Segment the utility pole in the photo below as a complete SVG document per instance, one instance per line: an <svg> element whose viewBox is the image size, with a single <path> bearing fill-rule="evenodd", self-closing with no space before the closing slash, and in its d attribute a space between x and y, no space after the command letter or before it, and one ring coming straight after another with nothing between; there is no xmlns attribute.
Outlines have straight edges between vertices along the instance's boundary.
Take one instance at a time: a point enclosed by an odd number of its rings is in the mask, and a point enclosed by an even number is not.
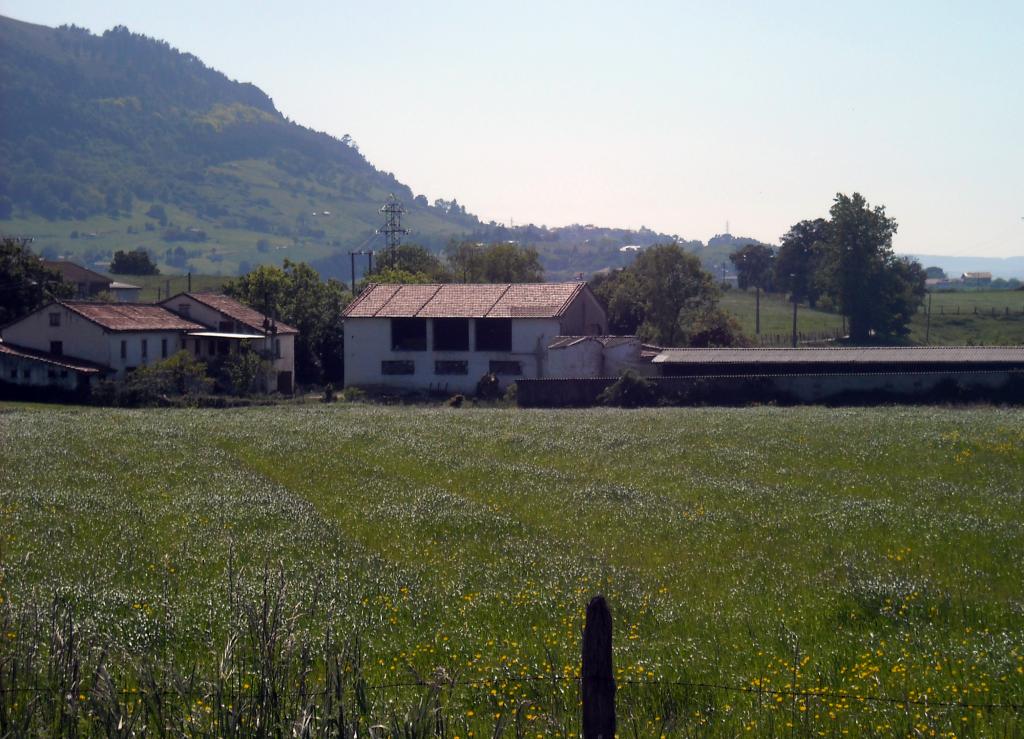
<svg viewBox="0 0 1024 739"><path fill-rule="evenodd" d="M756 304L755 321L755 335L759 337L761 332L760 325L760 285L755 285Z"/></svg>
<svg viewBox="0 0 1024 739"><path fill-rule="evenodd" d="M928 303L926 315L926 332L925 343L929 345L930 333L930 321L932 306L932 294L929 290L928 297Z"/></svg>
<svg viewBox="0 0 1024 739"><path fill-rule="evenodd" d="M797 321L798 299L797 291L794 290L791 296L793 304L792 329L792 347L797 348ZM795 282L796 274L791 272L790 277Z"/></svg>

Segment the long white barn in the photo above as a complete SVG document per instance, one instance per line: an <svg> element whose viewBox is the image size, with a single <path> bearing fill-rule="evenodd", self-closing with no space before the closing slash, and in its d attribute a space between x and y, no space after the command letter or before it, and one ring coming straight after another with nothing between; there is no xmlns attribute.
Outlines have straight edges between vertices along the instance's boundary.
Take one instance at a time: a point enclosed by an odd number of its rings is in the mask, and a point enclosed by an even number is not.
<svg viewBox="0 0 1024 739"><path fill-rule="evenodd" d="M344 310L345 386L385 386L472 393L481 377L492 372L503 387L522 378L546 377L549 346L556 337L607 334L607 316L585 282L519 284L447 284L417 285L371 284Z"/></svg>

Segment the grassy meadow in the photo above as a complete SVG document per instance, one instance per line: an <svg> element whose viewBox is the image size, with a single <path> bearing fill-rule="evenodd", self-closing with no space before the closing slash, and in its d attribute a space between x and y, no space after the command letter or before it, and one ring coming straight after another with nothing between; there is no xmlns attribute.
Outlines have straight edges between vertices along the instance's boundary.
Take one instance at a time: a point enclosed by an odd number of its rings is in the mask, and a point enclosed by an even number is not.
<svg viewBox="0 0 1024 739"><path fill-rule="evenodd" d="M0 733L163 733L488 737L579 736L579 647L584 605L598 591L607 595L614 614L620 736L861 735L1019 736L1024 682L1024 412L994 408L781 408L540 411L513 409L301 404L231 410L118 410L5 404L0 413Z"/></svg>
<svg viewBox="0 0 1024 739"><path fill-rule="evenodd" d="M938 345L997 345L1024 344L1024 291L1003 290L937 292L932 294L932 311L930 332L926 326L926 303L914 316L910 325L909 341L915 345L928 343ZM792 306L783 295L761 293L761 318L762 336L766 343L787 343L792 329ZM746 334L753 338L755 334L755 292L732 289L723 294L720 305L735 316ZM807 335L823 335L841 331L844 325L842 315L811 309L802 304L798 310L798 331Z"/></svg>

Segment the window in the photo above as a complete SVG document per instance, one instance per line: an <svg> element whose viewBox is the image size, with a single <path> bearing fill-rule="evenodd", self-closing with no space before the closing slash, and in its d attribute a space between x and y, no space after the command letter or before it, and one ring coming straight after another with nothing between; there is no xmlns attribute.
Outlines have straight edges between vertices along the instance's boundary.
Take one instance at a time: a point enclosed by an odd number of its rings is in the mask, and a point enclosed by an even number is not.
<svg viewBox="0 0 1024 739"><path fill-rule="evenodd" d="M178 312L182 315L186 317L190 317L190 304L186 303L178 303Z"/></svg>
<svg viewBox="0 0 1024 739"><path fill-rule="evenodd" d="M161 338L161 354L162 358L166 358L168 355L168 340L165 338Z"/></svg>
<svg viewBox="0 0 1024 739"><path fill-rule="evenodd" d="M230 342L226 339L219 339L217 343L218 351L219 355L225 355L229 354L230 350Z"/></svg>
<svg viewBox="0 0 1024 739"><path fill-rule="evenodd" d="M10 379L15 380L17 379L17 369L13 367L10 371Z"/></svg>
<svg viewBox="0 0 1024 739"><path fill-rule="evenodd" d="M381 375L410 375L415 373L414 362L410 360L384 360L381 364Z"/></svg>
<svg viewBox="0 0 1024 739"><path fill-rule="evenodd" d="M511 351L511 319L477 319L475 323L476 327L476 350L481 351Z"/></svg>
<svg viewBox="0 0 1024 739"><path fill-rule="evenodd" d="M231 333L234 332L234 323L231 321L219 321L219 331L227 333Z"/></svg>
<svg viewBox="0 0 1024 739"><path fill-rule="evenodd" d="M510 361L492 360L489 364L489 372L498 375L510 375L517 376L522 375L522 369L520 361Z"/></svg>
<svg viewBox="0 0 1024 739"><path fill-rule="evenodd" d="M62 341L50 341L50 353L56 355L62 355L63 352L62 347Z"/></svg>
<svg viewBox="0 0 1024 739"><path fill-rule="evenodd" d="M68 371L66 370L61 370L59 374L60 374L60 378L65 379L68 377Z"/></svg>
<svg viewBox="0 0 1024 739"><path fill-rule="evenodd" d="M398 351L423 351L427 349L426 332L426 319L406 318L391 319L392 349Z"/></svg>
<svg viewBox="0 0 1024 739"><path fill-rule="evenodd" d="M194 339L194 352L196 356L201 356L201 343L199 339Z"/></svg>
<svg viewBox="0 0 1024 739"><path fill-rule="evenodd" d="M281 358L281 344L280 339L274 339L274 356L277 360Z"/></svg>
<svg viewBox="0 0 1024 739"><path fill-rule="evenodd" d="M23 369L22 371L22 375L23 379L30 379L31 375L31 370L29 369Z"/></svg>
<svg viewBox="0 0 1024 739"><path fill-rule="evenodd" d="M141 354L142 358L146 358L148 355L148 343L146 339L141 339Z"/></svg>
<svg viewBox="0 0 1024 739"><path fill-rule="evenodd" d="M446 318L444 319L434 319L433 323L434 335L433 341L435 350L444 351L469 351L469 320L461 318Z"/></svg>
<svg viewBox="0 0 1024 739"><path fill-rule="evenodd" d="M57 375L57 374L56 370L52 369L48 369L47 371L47 375L48 379L56 379Z"/></svg>
<svg viewBox="0 0 1024 739"><path fill-rule="evenodd" d="M463 360L457 361L435 361L435 375L468 375L468 362Z"/></svg>
<svg viewBox="0 0 1024 739"><path fill-rule="evenodd" d="M59 327L61 324L61 314L58 312L51 312L49 315L49 325L52 327Z"/></svg>
<svg viewBox="0 0 1024 739"><path fill-rule="evenodd" d="M120 345L120 359L126 359L127 355L127 340L121 340Z"/></svg>
<svg viewBox="0 0 1024 739"><path fill-rule="evenodd" d="M215 341L213 339L209 339L207 348L208 350L208 354L211 356L215 355L216 351Z"/></svg>

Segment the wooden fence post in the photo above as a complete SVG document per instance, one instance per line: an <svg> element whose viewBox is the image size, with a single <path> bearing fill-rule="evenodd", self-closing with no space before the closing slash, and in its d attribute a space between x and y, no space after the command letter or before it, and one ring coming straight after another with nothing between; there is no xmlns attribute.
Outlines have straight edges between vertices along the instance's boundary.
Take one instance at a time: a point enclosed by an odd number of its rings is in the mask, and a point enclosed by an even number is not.
<svg viewBox="0 0 1024 739"><path fill-rule="evenodd" d="M616 731L615 686L612 655L612 618L605 598L599 594L591 600L587 607L582 649L582 707L584 739L613 739Z"/></svg>

